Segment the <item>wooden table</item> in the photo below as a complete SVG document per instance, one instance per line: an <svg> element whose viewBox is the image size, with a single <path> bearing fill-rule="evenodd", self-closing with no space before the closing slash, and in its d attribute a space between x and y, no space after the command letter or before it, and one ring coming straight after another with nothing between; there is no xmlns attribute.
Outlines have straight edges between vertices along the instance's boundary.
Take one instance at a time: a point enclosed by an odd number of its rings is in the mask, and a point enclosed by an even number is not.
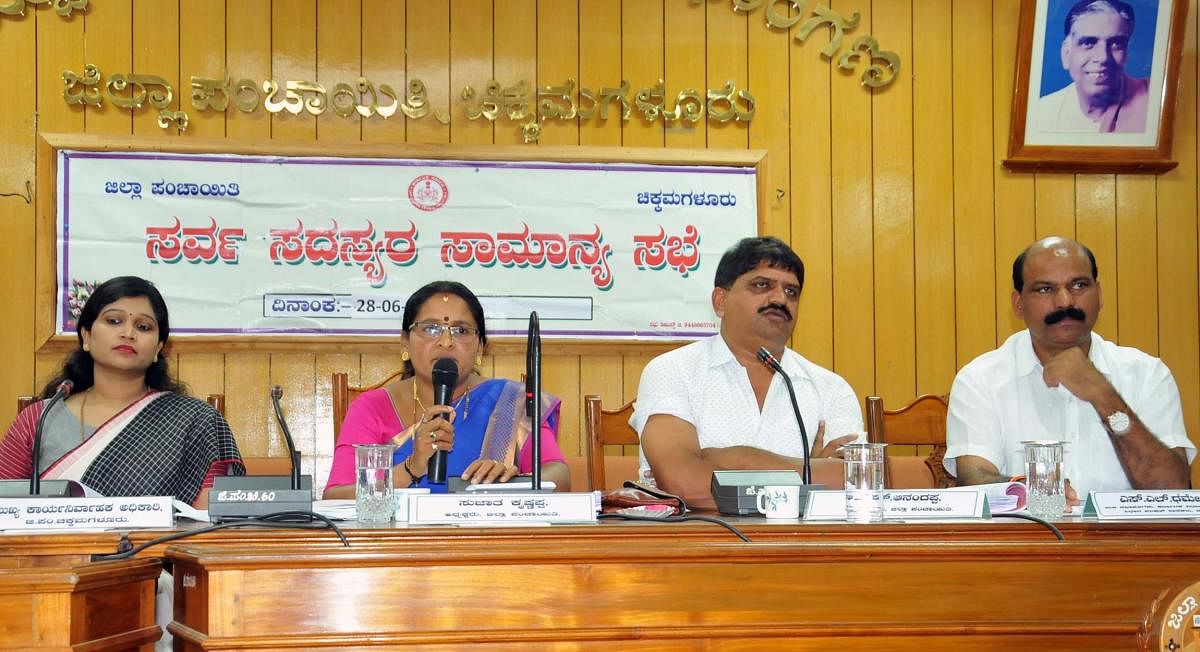
<svg viewBox="0 0 1200 652"><path fill-rule="evenodd" d="M155 624L155 588L162 568L159 560L151 558L60 566L46 564L7 568L0 572L0 650L87 650L95 652L138 649L149 652L161 635L161 628Z"/></svg>
<svg viewBox="0 0 1200 652"><path fill-rule="evenodd" d="M348 525L349 550L331 532L264 529L224 530L149 547L135 563L150 577L160 555L176 565L176 622L171 626L179 649L438 649L528 650L545 648L798 650L1061 649L1165 650L1168 638L1159 634L1174 613L1180 642L1196 643L1188 597L1200 595L1200 523L1187 521L1138 523L1059 522L1065 543L1037 524L1010 521L857 525L772 522L730 518L753 542L743 543L726 530L710 524L604 523L597 525L515 528L372 528ZM115 550L122 537L119 533L0 535L0 581L18 588L21 573L91 573L106 565L86 563L91 554ZM71 612L94 622L113 622L98 602ZM13 607L0 608L0 632L13 632ZM136 531L126 538L136 546L166 532ZM45 606L32 608L45 623Z"/></svg>
<svg viewBox="0 0 1200 652"><path fill-rule="evenodd" d="M1098 524L1078 521L1059 524L1068 539L1060 543L1038 525L1005 521L945 524L774 524L755 519L731 519L754 541L748 544L709 524L611 524L541 528L410 528L349 530L351 548L342 548L329 533L266 531L206 535L167 547L166 558L176 566L176 649L405 649L460 650L603 649L864 650L1167 649L1159 638L1166 606L1174 607L1200 577L1200 524L1191 522ZM1190 615L1179 634L1194 639Z"/></svg>

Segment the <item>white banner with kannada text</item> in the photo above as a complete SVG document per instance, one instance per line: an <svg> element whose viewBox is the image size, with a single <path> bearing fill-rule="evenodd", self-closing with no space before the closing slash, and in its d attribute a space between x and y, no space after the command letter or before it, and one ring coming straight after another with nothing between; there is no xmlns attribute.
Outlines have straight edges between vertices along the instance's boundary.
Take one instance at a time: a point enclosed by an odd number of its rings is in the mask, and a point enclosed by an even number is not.
<svg viewBox="0 0 1200 652"><path fill-rule="evenodd" d="M530 310L538 310L542 335L585 338L697 338L715 333L718 325L709 300L719 256L738 239L757 233L755 168L612 163L520 162L259 156L61 150L58 163L58 270L57 333L74 333L74 318L95 284L118 275L138 275L155 282L169 302L172 333L184 335L397 334L406 296L431 280L455 280L469 286L484 302L489 335L523 335Z"/></svg>

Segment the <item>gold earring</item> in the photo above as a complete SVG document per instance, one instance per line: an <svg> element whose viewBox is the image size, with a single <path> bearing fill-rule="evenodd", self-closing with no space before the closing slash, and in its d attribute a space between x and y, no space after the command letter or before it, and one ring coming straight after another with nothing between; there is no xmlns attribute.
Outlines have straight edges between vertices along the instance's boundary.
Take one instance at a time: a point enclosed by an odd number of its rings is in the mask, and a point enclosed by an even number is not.
<svg viewBox="0 0 1200 652"><path fill-rule="evenodd" d="M482 354L478 354L475 358L475 366L479 368L482 364L483 359Z"/></svg>
<svg viewBox="0 0 1200 652"><path fill-rule="evenodd" d="M85 352L89 352L90 348L89 344L85 343L84 345L83 343L82 350Z"/></svg>
<svg viewBox="0 0 1200 652"><path fill-rule="evenodd" d="M408 362L410 358L409 353L406 349L404 351L403 349L401 356L401 360L404 362Z"/></svg>

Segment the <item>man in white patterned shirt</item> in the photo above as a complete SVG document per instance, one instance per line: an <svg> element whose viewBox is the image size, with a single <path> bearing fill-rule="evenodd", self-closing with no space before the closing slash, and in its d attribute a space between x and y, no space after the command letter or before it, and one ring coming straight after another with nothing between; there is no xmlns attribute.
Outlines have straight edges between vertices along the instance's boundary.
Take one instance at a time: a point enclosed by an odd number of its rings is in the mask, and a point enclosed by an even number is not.
<svg viewBox="0 0 1200 652"><path fill-rule="evenodd" d="M843 378L812 363L785 346L792 332L805 270L799 257L783 242L773 237L745 238L724 254L717 268L711 304L721 321L720 334L671 351L652 360L643 371L631 424L641 437L642 465L651 469L659 487L683 497L693 507L715 507L709 488L714 469L802 469L805 453L784 382L757 358L758 348L765 347L778 359L794 386L811 445L813 482L837 488L843 484L842 462L830 458L839 446L863 437L861 408L856 394Z"/></svg>

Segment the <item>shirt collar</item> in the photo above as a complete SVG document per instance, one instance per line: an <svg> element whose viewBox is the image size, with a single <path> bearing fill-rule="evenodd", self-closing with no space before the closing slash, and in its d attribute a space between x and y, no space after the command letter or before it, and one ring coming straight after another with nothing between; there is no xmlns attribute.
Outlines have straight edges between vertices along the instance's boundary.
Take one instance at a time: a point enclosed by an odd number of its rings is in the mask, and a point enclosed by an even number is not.
<svg viewBox="0 0 1200 652"><path fill-rule="evenodd" d="M709 367L716 367L727 364L741 365L735 357L722 335L718 334L711 338L710 344ZM784 353L780 362L781 366L790 379L794 381L808 379L810 378L808 371L804 364L801 356L789 348L785 347Z"/></svg>
<svg viewBox="0 0 1200 652"><path fill-rule="evenodd" d="M1031 336L1028 329L1022 332L1015 348L1015 363L1018 376L1024 376L1039 370L1043 368L1033 348ZM1093 365L1101 374L1108 376L1110 372L1110 366L1106 357L1102 351L1102 345L1104 341L1097 333L1091 331L1090 335L1091 343L1088 356Z"/></svg>

